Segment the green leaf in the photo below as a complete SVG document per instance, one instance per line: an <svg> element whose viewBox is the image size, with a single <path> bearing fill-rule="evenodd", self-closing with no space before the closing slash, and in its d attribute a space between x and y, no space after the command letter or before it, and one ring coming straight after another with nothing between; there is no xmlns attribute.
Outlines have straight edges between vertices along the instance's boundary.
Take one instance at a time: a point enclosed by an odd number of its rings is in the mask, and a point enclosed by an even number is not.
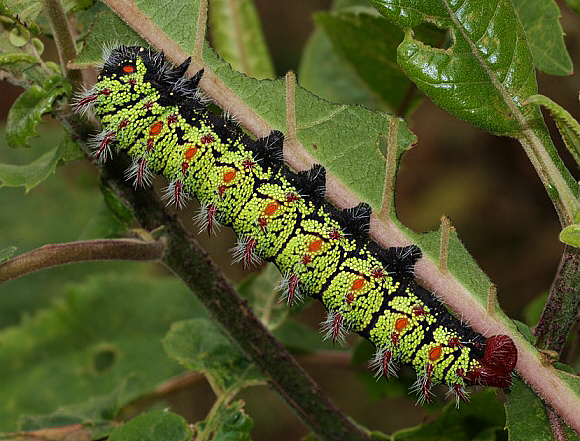
<svg viewBox="0 0 580 441"><path fill-rule="evenodd" d="M563 243L576 247L580 247L580 224L574 224L566 227L560 232L559 236L559 240Z"/></svg>
<svg viewBox="0 0 580 441"><path fill-rule="evenodd" d="M63 78L58 76L54 76L46 80L42 88L36 85L32 86L23 92L16 100L8 113L6 129L6 138L10 146L15 147L21 146L28 147L27 140L30 136L38 136L36 132L36 127L42 120L42 115L51 111L55 100L61 96L70 93L70 84Z"/></svg>
<svg viewBox="0 0 580 441"><path fill-rule="evenodd" d="M301 86L320 97L332 102L351 105L360 104L370 109L379 109L380 105L361 80L352 70L335 52L329 38L319 26L311 35L304 49L298 72L298 79Z"/></svg>
<svg viewBox="0 0 580 441"><path fill-rule="evenodd" d="M51 413L40 415L24 415L19 418L19 431L29 431L42 429L52 427L59 427L68 425L79 424L96 429L93 436L105 429L113 426L107 423L112 421L126 403L144 388L143 382L134 376L130 376L108 394L89 398L86 402L61 407Z"/></svg>
<svg viewBox="0 0 580 441"><path fill-rule="evenodd" d="M273 64L270 58L261 28L260 20L252 0L239 0L235 2L224 0L212 0L209 10L209 28L212 45L218 54L231 65L233 69L257 79L271 78L275 77Z"/></svg>
<svg viewBox="0 0 580 441"><path fill-rule="evenodd" d="M2 262L11 258L17 249L17 247L13 246L10 246L0 249L0 262Z"/></svg>
<svg viewBox="0 0 580 441"><path fill-rule="evenodd" d="M172 322L193 316L207 316L206 310L182 283L173 279L156 280L142 277L110 275L92 278L85 283L68 286L64 299L37 313L17 326L6 328L0 332L0 389L2 393L0 404L0 430L13 430L18 416L24 413L35 414L50 412L58 407L86 401L87 397L103 395L112 390L130 375L135 375L140 382L140 387L131 387L131 393L126 393L120 407L149 391L157 384L181 372L181 367L167 357L160 342Z"/></svg>
<svg viewBox="0 0 580 441"><path fill-rule="evenodd" d="M35 160L26 165L0 164L0 188L5 186L10 187L16 187L23 186L27 192L42 182L53 174L58 164L62 162L84 158L77 145L65 134L65 138L61 141L60 145L43 154Z"/></svg>
<svg viewBox="0 0 580 441"><path fill-rule="evenodd" d="M574 119L570 113L549 98L538 93L527 98L527 103L541 105L547 108L554 119L564 142L566 146L574 158L580 168L580 124Z"/></svg>
<svg viewBox="0 0 580 441"><path fill-rule="evenodd" d="M514 7L526 33L527 41L533 56L535 67L548 74L565 76L573 74L573 65L564 42L563 31L559 21L561 14L558 6L554 0L513 0Z"/></svg>
<svg viewBox="0 0 580 441"><path fill-rule="evenodd" d="M263 379L265 378L255 367L229 340L218 325L208 319L193 319L174 323L163 341L164 348L168 354L190 370L200 371L212 377L213 383L218 385L223 391L233 387L239 387L247 380Z"/></svg>
<svg viewBox="0 0 580 441"><path fill-rule="evenodd" d="M460 405L459 409L455 409L455 403L449 403L436 421L414 428L404 429L393 434L393 441L425 441L430 440L447 441L471 441L475 440L482 441L487 440L491 441L496 439L496 432L502 433L505 424L504 411L493 390L489 390L472 397L468 405ZM531 437L527 440L544 438Z"/></svg>
<svg viewBox="0 0 580 441"><path fill-rule="evenodd" d="M315 23L321 26L331 41L337 53L364 82L368 88L385 109L394 112L403 104L407 112L419 98L413 85L407 78L397 63L397 47L403 39L404 33L377 13L375 9L359 7L355 8L344 9L334 13L319 13L315 15Z"/></svg>
<svg viewBox="0 0 580 441"><path fill-rule="evenodd" d="M144 413L134 418L111 432L108 441L190 441L193 436L193 431L182 416L163 410Z"/></svg>
<svg viewBox="0 0 580 441"><path fill-rule="evenodd" d="M553 435L544 404L531 388L526 385L521 379L515 378L505 406L506 414L506 422L508 429L510 441L547 440L553 439ZM580 438L572 432L569 428L566 428L570 440L577 440Z"/></svg>
<svg viewBox="0 0 580 441"><path fill-rule="evenodd" d="M204 434L211 434L212 441L251 441L251 436L250 432L253 427L253 420L243 411L244 402L240 400L228 405L223 405L219 407L213 417L202 422L196 424L198 431ZM206 439L202 435L199 439Z"/></svg>

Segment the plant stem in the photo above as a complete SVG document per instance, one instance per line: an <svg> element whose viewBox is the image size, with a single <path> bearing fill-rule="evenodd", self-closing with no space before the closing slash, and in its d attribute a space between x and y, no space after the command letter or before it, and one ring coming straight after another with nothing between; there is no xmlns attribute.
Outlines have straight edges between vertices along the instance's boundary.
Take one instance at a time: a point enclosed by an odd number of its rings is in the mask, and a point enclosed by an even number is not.
<svg viewBox="0 0 580 441"><path fill-rule="evenodd" d="M537 338L537 348L550 350L561 353L570 330L576 321L580 304L580 249L566 246L556 276L551 287L549 296L535 331Z"/></svg>
<svg viewBox="0 0 580 441"><path fill-rule="evenodd" d="M0 264L0 284L9 280L47 268L60 265L85 261L104 260L126 260L141 261L160 260L165 249L164 241L147 242L133 239L100 239L57 244L45 245L29 252L19 255Z"/></svg>
<svg viewBox="0 0 580 441"><path fill-rule="evenodd" d="M62 5L59 0L44 0L44 10L49 21L58 52L61 67L63 74L71 81L74 90L82 84L82 73L78 70L69 70L67 65L69 61L75 58L77 54L73 36Z"/></svg>

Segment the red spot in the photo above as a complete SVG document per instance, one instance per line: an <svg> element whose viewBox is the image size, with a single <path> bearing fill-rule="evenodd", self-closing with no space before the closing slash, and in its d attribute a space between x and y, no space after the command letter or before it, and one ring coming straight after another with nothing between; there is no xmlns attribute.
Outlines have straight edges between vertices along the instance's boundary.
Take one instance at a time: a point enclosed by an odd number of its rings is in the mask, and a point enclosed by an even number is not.
<svg viewBox="0 0 580 441"><path fill-rule="evenodd" d="M329 235L329 239L333 240L342 239L343 237L343 235L341 231L335 228L336 229L331 230L330 234Z"/></svg>
<svg viewBox="0 0 580 441"><path fill-rule="evenodd" d="M123 73L128 74L134 73L136 70L135 66L131 65L126 65L122 67L122 69Z"/></svg>
<svg viewBox="0 0 580 441"><path fill-rule="evenodd" d="M312 258L310 254L304 254L302 257L301 261L303 265L306 265L312 262Z"/></svg>
<svg viewBox="0 0 580 441"><path fill-rule="evenodd" d="M153 150L154 144L154 140L153 138L149 138L147 142L146 151L149 152Z"/></svg>
<svg viewBox="0 0 580 441"><path fill-rule="evenodd" d="M157 121L151 126L150 131L150 135L153 136L158 135L161 131L163 126L163 122L159 121Z"/></svg>
<svg viewBox="0 0 580 441"><path fill-rule="evenodd" d="M345 299L347 303L347 304L351 304L354 300L355 298L355 294L351 291L346 294Z"/></svg>
<svg viewBox="0 0 580 441"><path fill-rule="evenodd" d="M386 276L386 274L382 268L378 267L372 270L371 274L373 278L382 278Z"/></svg>
<svg viewBox="0 0 580 441"><path fill-rule="evenodd" d="M442 353L442 349L441 345L438 345L428 350L428 356L430 361L435 361L439 359L441 357Z"/></svg>
<svg viewBox="0 0 580 441"><path fill-rule="evenodd" d="M409 324L409 319L406 317L400 317L396 319L395 324L395 330L398 332L400 332L404 330Z"/></svg>
<svg viewBox="0 0 580 441"><path fill-rule="evenodd" d="M175 114L170 114L167 119L167 124L170 125L178 122L178 116Z"/></svg>
<svg viewBox="0 0 580 441"><path fill-rule="evenodd" d="M291 202L298 201L300 198L301 197L297 194L293 192L287 192L285 198L286 202L291 203Z"/></svg>
<svg viewBox="0 0 580 441"><path fill-rule="evenodd" d="M198 150L199 149L195 147L191 147L185 151L185 159L189 161L190 160L194 157Z"/></svg>
<svg viewBox="0 0 580 441"><path fill-rule="evenodd" d="M118 129L119 131L125 128L129 125L130 122L129 119L125 118L119 123Z"/></svg>
<svg viewBox="0 0 580 441"><path fill-rule="evenodd" d="M215 141L215 140L214 136L210 134L205 134L201 139L201 143L204 144L211 143Z"/></svg>
<svg viewBox="0 0 580 441"><path fill-rule="evenodd" d="M231 170L224 173L223 177L223 181L226 183L228 183L232 181L236 176L236 172L235 170Z"/></svg>
<svg viewBox="0 0 580 441"><path fill-rule="evenodd" d="M245 170L253 169L255 165L255 163L254 161L250 159L247 159L242 162L242 166L243 166Z"/></svg>
<svg viewBox="0 0 580 441"><path fill-rule="evenodd" d="M362 289L365 283L365 279L363 278L359 278L355 280L354 280L352 284L351 289L353 291L358 291Z"/></svg>
<svg viewBox="0 0 580 441"><path fill-rule="evenodd" d="M182 162L181 167L181 171L184 176L187 173L189 166L190 165L186 162Z"/></svg>
<svg viewBox="0 0 580 441"><path fill-rule="evenodd" d="M424 305L415 305L413 308L413 314L416 316L423 316L427 315L427 313L424 308Z"/></svg>
<svg viewBox="0 0 580 441"><path fill-rule="evenodd" d="M322 246L322 240L318 239L310 243L308 248L310 252L316 252L320 250Z"/></svg>
<svg viewBox="0 0 580 441"><path fill-rule="evenodd" d="M264 210L264 214L268 216L270 216L274 214L278 209L279 208L279 204L277 201L271 202L273 203L268 204Z"/></svg>

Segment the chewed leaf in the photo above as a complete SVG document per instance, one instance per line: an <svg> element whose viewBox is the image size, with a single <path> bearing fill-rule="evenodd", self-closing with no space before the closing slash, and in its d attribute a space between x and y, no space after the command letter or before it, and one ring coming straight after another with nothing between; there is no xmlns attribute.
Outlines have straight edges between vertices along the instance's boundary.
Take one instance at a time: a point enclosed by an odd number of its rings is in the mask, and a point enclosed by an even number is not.
<svg viewBox="0 0 580 441"><path fill-rule="evenodd" d="M526 102L532 104L538 104L547 108L550 112L555 121L566 146L574 158L580 168L580 124L574 119L570 113L549 98L538 93L527 98Z"/></svg>
<svg viewBox="0 0 580 441"><path fill-rule="evenodd" d="M542 118L538 110L531 107L525 108L521 104L526 97L536 92L536 85L533 58L526 41L526 36L511 2L503 0L481 1L474 0L457 3L433 1L405 2L401 6L387 0L373 0L372 2L385 17L407 30L405 39L398 49L398 62L407 75L432 99L440 106L455 116L494 134L515 136L522 129L514 114L515 109L527 118L536 119ZM449 48L441 49L430 46L416 39L411 29L424 22L430 22L450 31L454 43Z"/></svg>

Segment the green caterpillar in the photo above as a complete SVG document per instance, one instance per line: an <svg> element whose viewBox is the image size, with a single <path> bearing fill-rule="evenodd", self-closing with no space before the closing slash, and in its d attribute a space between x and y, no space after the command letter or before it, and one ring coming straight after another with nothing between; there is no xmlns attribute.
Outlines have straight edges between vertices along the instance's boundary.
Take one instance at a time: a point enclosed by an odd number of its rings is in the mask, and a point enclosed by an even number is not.
<svg viewBox="0 0 580 441"><path fill-rule="evenodd" d="M430 387L437 383L447 384L457 400L467 401L466 386L475 384L509 388L518 350L507 335L497 335L486 338L467 327L449 313L434 297L413 279L413 265L422 256L417 246L383 249L368 237L370 208L364 202L351 209L339 210L324 199L325 170L320 164L296 174L282 162L283 134L277 130L263 138L253 140L229 119L217 116L208 111L200 98L197 87L203 71L188 80L184 76L191 59L174 68L166 62L163 55L141 47L120 46L111 50L106 56L96 85L78 98L76 108L81 114L93 106L105 129L93 139L95 159L103 161L112 156L113 149L127 151L133 162L126 175L138 186L148 185L153 174L162 174L169 182L165 197L180 208L191 195L203 205L197 220L210 233L218 223L232 227L239 237L233 258L249 266L264 259L275 263L284 277L283 287L289 303L304 294L319 299L329 311L323 326L329 339L340 340L346 330L359 333L378 348L373 363L381 375L394 375L397 361L415 367L418 378L414 387L421 401L430 399Z"/></svg>

